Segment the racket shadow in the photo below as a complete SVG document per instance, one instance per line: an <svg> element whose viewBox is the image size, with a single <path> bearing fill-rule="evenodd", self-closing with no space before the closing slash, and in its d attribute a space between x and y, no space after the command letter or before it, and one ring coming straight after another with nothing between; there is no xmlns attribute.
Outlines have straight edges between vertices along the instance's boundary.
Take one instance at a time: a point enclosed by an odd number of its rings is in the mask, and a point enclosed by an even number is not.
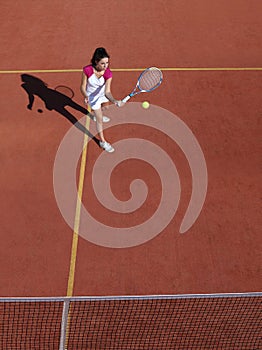
<svg viewBox="0 0 262 350"><path fill-rule="evenodd" d="M54 110L63 116L77 128L81 131L86 134L91 138L99 145L99 140L82 124L78 120L75 116L66 109L66 107L70 107L93 119L92 114L85 108L78 104L69 97L62 93L54 89L49 88L47 84L43 81L37 77L27 74L22 74L21 77L22 82L21 86L26 92L28 96L29 102L27 106L28 110L32 110L35 98L36 95L44 102L46 109L50 111Z"/></svg>

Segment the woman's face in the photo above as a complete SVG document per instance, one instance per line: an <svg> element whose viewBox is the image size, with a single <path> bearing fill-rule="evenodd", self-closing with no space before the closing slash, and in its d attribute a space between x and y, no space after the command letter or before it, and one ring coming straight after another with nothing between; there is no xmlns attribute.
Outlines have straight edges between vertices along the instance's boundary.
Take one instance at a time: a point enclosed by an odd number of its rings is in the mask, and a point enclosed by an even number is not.
<svg viewBox="0 0 262 350"><path fill-rule="evenodd" d="M98 71L102 71L106 70L109 64L109 60L108 58L105 58L101 59L101 60L97 62L96 67L96 68Z"/></svg>

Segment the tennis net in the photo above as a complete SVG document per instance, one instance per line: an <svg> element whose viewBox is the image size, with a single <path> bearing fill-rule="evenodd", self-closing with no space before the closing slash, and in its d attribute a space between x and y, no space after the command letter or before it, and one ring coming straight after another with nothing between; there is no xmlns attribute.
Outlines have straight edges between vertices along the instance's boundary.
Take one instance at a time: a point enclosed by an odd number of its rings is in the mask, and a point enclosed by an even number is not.
<svg viewBox="0 0 262 350"><path fill-rule="evenodd" d="M203 349L253 349L262 349L261 327L262 321L262 293L242 293L238 294L182 295L140 296L93 297L30 298L0 298L0 349L11 350L44 350L48 349L65 350L90 349L111 350L140 350Z"/></svg>

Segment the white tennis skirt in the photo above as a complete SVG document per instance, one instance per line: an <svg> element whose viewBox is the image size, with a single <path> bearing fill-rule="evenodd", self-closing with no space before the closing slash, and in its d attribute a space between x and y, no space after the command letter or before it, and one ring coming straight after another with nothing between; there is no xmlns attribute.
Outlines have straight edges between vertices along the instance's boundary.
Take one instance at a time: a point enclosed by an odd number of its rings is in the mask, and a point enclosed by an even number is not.
<svg viewBox="0 0 262 350"><path fill-rule="evenodd" d="M104 103L109 102L109 101L105 96L101 96L93 99L90 99L88 102L92 110L97 110L101 108L101 104Z"/></svg>

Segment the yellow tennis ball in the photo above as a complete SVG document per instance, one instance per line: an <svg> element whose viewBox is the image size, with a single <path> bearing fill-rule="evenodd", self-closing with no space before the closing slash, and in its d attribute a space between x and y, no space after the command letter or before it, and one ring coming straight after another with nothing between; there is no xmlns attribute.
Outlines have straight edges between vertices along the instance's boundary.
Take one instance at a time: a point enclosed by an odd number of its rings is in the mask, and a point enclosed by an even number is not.
<svg viewBox="0 0 262 350"><path fill-rule="evenodd" d="M142 103L142 107L145 109L148 109L150 105L149 102L145 101Z"/></svg>

